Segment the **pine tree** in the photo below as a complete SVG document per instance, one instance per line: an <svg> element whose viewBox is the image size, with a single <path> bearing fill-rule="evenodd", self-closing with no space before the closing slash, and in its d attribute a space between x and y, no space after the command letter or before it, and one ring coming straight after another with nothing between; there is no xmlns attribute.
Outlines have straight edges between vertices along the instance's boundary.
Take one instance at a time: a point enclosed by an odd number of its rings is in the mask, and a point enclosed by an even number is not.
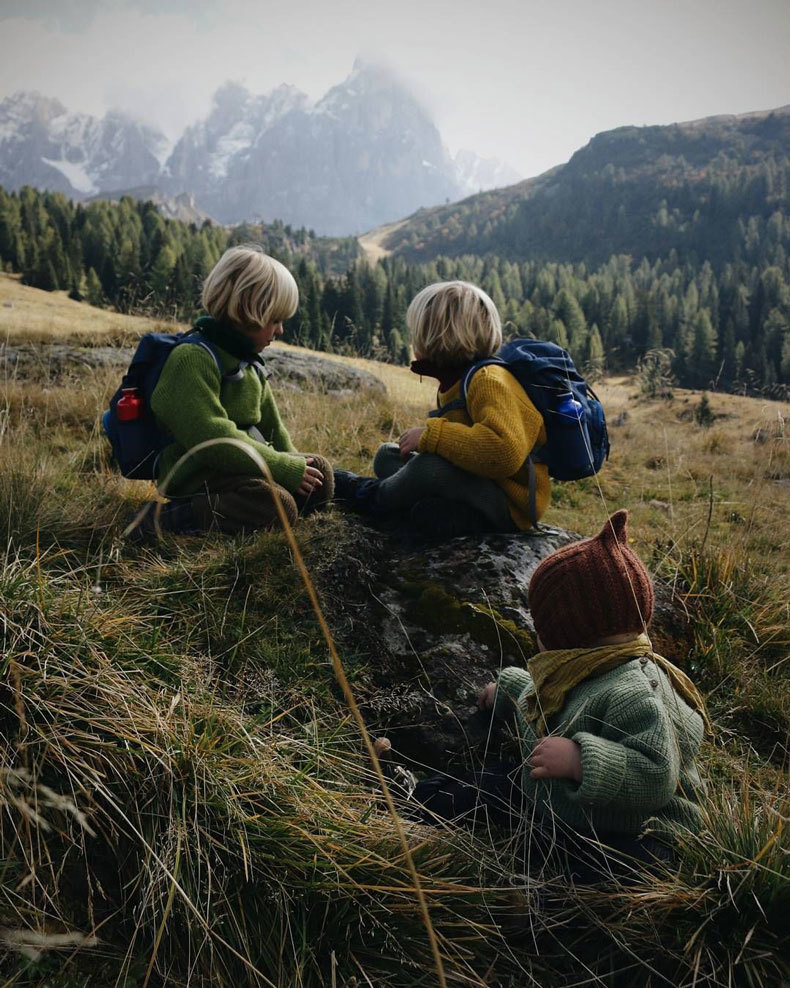
<svg viewBox="0 0 790 988"><path fill-rule="evenodd" d="M782 355L780 369L780 380L785 383L790 383L790 331L784 335L782 350Z"/></svg>
<svg viewBox="0 0 790 988"><path fill-rule="evenodd" d="M392 280L388 278L384 298L381 323L383 337L385 344L389 345L390 335L395 327L394 314L395 306Z"/></svg>
<svg viewBox="0 0 790 988"><path fill-rule="evenodd" d="M548 336L549 340L566 349L568 348L568 338L565 326L561 319L555 319L551 321Z"/></svg>
<svg viewBox="0 0 790 988"><path fill-rule="evenodd" d="M495 267L491 272L487 280L487 292L501 316L503 312L506 302L499 275Z"/></svg>
<svg viewBox="0 0 790 988"><path fill-rule="evenodd" d="M698 386L707 386L715 375L716 367L716 334L711 323L710 317L706 309L701 309L697 315L694 325L693 343L687 373L691 384Z"/></svg>
<svg viewBox="0 0 790 988"><path fill-rule="evenodd" d="M715 415L711 407L707 393L703 392L699 403L694 412L694 417L697 424L704 428L708 428L714 424L715 419Z"/></svg>
<svg viewBox="0 0 790 988"><path fill-rule="evenodd" d="M381 326L383 317L384 299L387 287L386 275L378 265L372 269L366 266L363 270L362 277L363 307L363 317L368 326L375 330Z"/></svg>
<svg viewBox="0 0 790 988"><path fill-rule="evenodd" d="M628 334L628 316L626 303L623 295L618 295L615 300L612 310L609 322L609 331L607 335L606 343L607 349L620 349L625 347Z"/></svg>
<svg viewBox="0 0 790 988"><path fill-rule="evenodd" d="M317 350L326 348L322 330L322 317L320 299L320 285L316 276L312 275L309 280L308 295L306 304L310 329L310 346Z"/></svg>
<svg viewBox="0 0 790 988"><path fill-rule="evenodd" d="M15 243L17 232L14 226L11 217L0 208L0 261L15 261Z"/></svg>
<svg viewBox="0 0 790 988"><path fill-rule="evenodd" d="M176 254L174 248L165 242L161 247L154 261L149 278L149 285L152 296L152 302L155 307L164 311L170 299L172 287L172 279L176 264Z"/></svg>
<svg viewBox="0 0 790 988"><path fill-rule="evenodd" d="M72 280L72 284L69 293L69 298L82 303L87 298L87 280L84 273L80 271L80 275Z"/></svg>
<svg viewBox="0 0 790 988"><path fill-rule="evenodd" d="M733 377L734 384L740 384L743 380L745 365L745 347L743 341L738 341L735 348L735 365Z"/></svg>
<svg viewBox="0 0 790 988"><path fill-rule="evenodd" d="M723 361L722 378L722 382L726 385L732 384L736 379L736 345L734 324L732 319L728 319L724 329L722 344L722 357Z"/></svg>
<svg viewBox="0 0 790 988"><path fill-rule="evenodd" d="M605 357L604 350L597 324L593 324L589 337L587 362L586 367L586 376L593 381L597 380L602 376L604 367Z"/></svg>
<svg viewBox="0 0 790 988"><path fill-rule="evenodd" d="M98 307L102 305L104 300L101 282L98 277L95 270L91 267L88 272L86 280L86 297L89 304Z"/></svg>

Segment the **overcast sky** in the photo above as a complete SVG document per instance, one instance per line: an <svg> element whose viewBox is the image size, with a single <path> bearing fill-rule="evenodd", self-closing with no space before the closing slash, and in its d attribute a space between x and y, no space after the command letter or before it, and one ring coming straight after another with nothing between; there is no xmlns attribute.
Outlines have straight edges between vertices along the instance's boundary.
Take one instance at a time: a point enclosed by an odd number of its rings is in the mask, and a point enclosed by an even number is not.
<svg viewBox="0 0 790 988"><path fill-rule="evenodd" d="M452 152L464 147L507 161L527 178L565 160L597 132L626 124L660 124L723 113L738 113L790 104L790 0L397 0L213 0L0 0L0 99L22 88L58 97L70 110L103 114L107 108L121 108L157 125L174 139L185 125L206 114L214 89L230 78L260 94L286 81L317 98L349 73L356 55L395 66L430 111Z"/></svg>

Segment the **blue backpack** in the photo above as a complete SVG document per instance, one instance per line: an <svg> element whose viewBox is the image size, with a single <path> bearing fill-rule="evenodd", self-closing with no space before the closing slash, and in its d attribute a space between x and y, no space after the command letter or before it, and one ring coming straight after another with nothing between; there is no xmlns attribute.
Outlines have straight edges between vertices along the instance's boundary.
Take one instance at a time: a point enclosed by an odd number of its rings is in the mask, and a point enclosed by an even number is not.
<svg viewBox="0 0 790 988"><path fill-rule="evenodd" d="M102 427L111 444L114 457L123 476L132 479L155 479L157 459L161 451L174 440L172 434L158 422L150 407L150 402L165 363L175 347L184 344L198 345L207 351L215 362L223 381L239 379L247 365L243 361L235 372L223 375L221 360L215 348L197 332L175 333L150 333L142 337L120 386L111 399L109 409L102 415Z"/></svg>
<svg viewBox="0 0 790 988"><path fill-rule="evenodd" d="M461 398L431 412L431 416L440 416L453 409L465 408L469 385L474 373L482 367L493 364L503 366L516 378L543 418L547 436L546 444L527 452L530 471L530 508L533 524L537 525L534 503L534 462L545 463L551 478L563 481L576 480L596 474L608 457L610 448L603 407L592 389L577 370L569 353L554 343L530 339L515 339L505 344L495 356L475 363L468 370L461 381Z"/></svg>

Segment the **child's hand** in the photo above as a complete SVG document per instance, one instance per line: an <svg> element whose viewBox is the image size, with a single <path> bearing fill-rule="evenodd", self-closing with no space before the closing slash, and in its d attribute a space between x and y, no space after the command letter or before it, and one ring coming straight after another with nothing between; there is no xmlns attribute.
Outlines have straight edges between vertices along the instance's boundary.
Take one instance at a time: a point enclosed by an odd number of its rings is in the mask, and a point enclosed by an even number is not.
<svg viewBox="0 0 790 988"><path fill-rule="evenodd" d="M323 486L323 473L312 465L315 460L311 457L307 457L306 460L307 465L302 479L295 493L305 497L311 495L314 491Z"/></svg>
<svg viewBox="0 0 790 988"><path fill-rule="evenodd" d="M400 454L403 458L407 457L410 453L417 451L420 439L425 430L425 427L412 427L404 432L399 439Z"/></svg>
<svg viewBox="0 0 790 988"><path fill-rule="evenodd" d="M490 710L494 708L497 688L496 682L491 682L484 687L480 692L478 696L478 705L481 710Z"/></svg>
<svg viewBox="0 0 790 988"><path fill-rule="evenodd" d="M531 769L530 776L535 779L562 778L572 779L578 783L582 782L582 771L581 748L577 743L569 739L561 737L548 737L539 741L534 748L528 760Z"/></svg>

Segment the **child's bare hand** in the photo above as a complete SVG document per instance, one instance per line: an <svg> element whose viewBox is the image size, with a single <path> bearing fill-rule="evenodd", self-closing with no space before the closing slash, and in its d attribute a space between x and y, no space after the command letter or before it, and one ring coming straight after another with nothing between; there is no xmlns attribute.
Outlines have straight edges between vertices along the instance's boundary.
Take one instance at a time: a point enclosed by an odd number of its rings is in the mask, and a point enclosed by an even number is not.
<svg viewBox="0 0 790 988"><path fill-rule="evenodd" d="M307 465L302 479L295 493L302 496L307 497L316 490L323 486L323 473L312 465L314 461L312 457L308 457L306 460Z"/></svg>
<svg viewBox="0 0 790 988"><path fill-rule="evenodd" d="M484 687L480 692L478 696L478 705L481 710L490 710L494 708L497 688L496 682L491 682Z"/></svg>
<svg viewBox="0 0 790 988"><path fill-rule="evenodd" d="M572 779L578 783L582 782L582 771L581 748L577 743L569 739L560 737L549 737L541 740L536 744L528 760L531 769L530 776L535 779L564 778Z"/></svg>
<svg viewBox="0 0 790 988"><path fill-rule="evenodd" d="M400 449L400 455L404 458L413 452L417 451L420 439L425 430L425 427L412 427L404 432L400 437L398 441Z"/></svg>

